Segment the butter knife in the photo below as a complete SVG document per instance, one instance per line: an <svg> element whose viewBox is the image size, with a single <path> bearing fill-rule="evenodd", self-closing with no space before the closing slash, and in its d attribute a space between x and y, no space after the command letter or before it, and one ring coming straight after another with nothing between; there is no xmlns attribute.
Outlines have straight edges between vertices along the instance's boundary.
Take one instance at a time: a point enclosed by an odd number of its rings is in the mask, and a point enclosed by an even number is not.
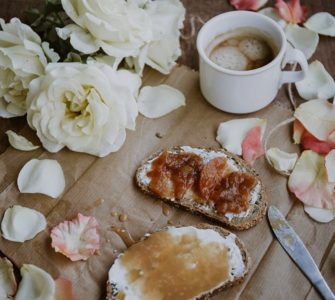
<svg viewBox="0 0 335 300"><path fill-rule="evenodd" d="M324 299L329 300L335 300L335 296L330 289L319 270L312 257L306 248L304 244L297 234L293 229L288 223L285 218L279 210L275 206L270 206L268 210L268 218L273 231L275 235L279 241L281 245L313 285L319 292Z"/></svg>

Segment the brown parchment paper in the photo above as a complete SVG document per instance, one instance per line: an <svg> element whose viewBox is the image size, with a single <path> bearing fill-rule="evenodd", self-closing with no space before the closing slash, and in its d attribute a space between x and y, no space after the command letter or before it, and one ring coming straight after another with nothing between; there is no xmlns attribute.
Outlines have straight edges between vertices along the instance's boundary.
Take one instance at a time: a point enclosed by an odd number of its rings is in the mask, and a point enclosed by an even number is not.
<svg viewBox="0 0 335 300"><path fill-rule="evenodd" d="M32 263L46 270L55 278L61 276L72 280L76 299L96 300L104 298L108 271L118 253L127 249L121 238L110 229L112 225L125 228L136 241L145 234L166 226L169 220L176 224L188 225L209 220L171 207L167 217L162 212L161 202L141 193L134 183L134 174L141 161L153 152L165 148L177 145L184 145L219 148L219 144L215 140L217 128L220 122L234 118L249 117L259 117L268 119L268 131L282 120L292 116L292 112L274 103L261 111L250 115L236 116L221 112L204 101L199 90L198 73L185 67L177 67L167 78L150 69L144 77L144 85L169 84L181 90L186 95L187 105L159 119L152 120L140 116L137 121L136 131L128 131L126 141L121 150L104 158L99 158L66 150L53 154L40 149L32 152L21 152L9 147L0 157L0 200L1 216L10 205L18 204L39 210L47 217L48 228L33 240L21 244L0 239L0 250L6 255L19 267L24 263ZM284 252L275 244L266 219L250 230L236 233L245 242L252 259L252 269L243 283L218 295L213 299L255 299L267 299L273 294L282 299L287 293L300 299L310 291L310 285L292 264ZM51 228L66 219L70 219L76 216L78 212L95 216L100 223L101 243L100 255L89 258L87 262L72 262L62 255L54 252L49 235ZM57 159L63 167L66 179L66 189L61 197L55 200L43 195L29 194L19 194L15 180L23 165L31 158L48 158ZM255 165L267 189L269 203L278 206L285 215L294 208L294 201L290 197L286 187L287 179L273 172L265 162L264 158L260 158ZM296 151L291 142L290 125L278 131L272 139L271 144L287 151ZM33 132L27 126L21 133L34 141L38 142ZM126 214L128 218L126 222L120 222L117 216L113 216L113 212ZM329 239L322 239L322 253L327 250ZM295 205L301 217L310 222L303 213L300 205ZM277 267L281 278L270 276ZM261 263L268 259L267 266ZM297 283L301 285L300 289L295 288ZM330 228L323 227L324 232ZM262 284L265 279L268 285ZM98 199L104 199L103 204ZM279 97L284 97L282 92ZM298 281L291 278L297 277Z"/></svg>

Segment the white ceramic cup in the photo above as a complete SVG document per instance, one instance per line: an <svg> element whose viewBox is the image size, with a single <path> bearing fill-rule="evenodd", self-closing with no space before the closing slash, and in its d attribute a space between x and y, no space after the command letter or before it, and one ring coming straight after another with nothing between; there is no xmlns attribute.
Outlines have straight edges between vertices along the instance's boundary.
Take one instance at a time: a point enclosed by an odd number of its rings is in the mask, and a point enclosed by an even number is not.
<svg viewBox="0 0 335 300"><path fill-rule="evenodd" d="M305 78L308 68L308 64L304 54L300 51L287 46L286 38L283 30L278 23L267 17L261 14L247 11L234 11L221 14L213 18L203 25L199 33L197 39L197 48L199 55L200 86L203 95L209 103L221 110L232 113L248 113L256 111L266 106L273 101L277 94L280 87L285 83L296 82ZM261 31L275 43L279 51L276 57L269 63L257 69L242 71L231 70L220 67L210 60L206 53L206 49L215 38L224 33L240 27L251 27ZM301 67L301 71L282 71L282 68L289 62L295 62L299 63Z"/></svg>

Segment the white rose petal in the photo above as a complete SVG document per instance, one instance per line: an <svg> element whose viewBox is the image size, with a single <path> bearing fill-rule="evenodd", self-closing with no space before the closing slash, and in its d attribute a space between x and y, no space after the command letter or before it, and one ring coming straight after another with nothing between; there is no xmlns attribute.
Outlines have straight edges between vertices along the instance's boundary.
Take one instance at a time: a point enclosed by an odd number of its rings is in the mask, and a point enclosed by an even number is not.
<svg viewBox="0 0 335 300"><path fill-rule="evenodd" d="M4 19L0 19L1 30L0 31L0 117L8 118L26 115L27 104L26 106L26 99L28 91L28 87L31 81L44 73L44 69L48 62L47 57L51 60L55 60L60 57L55 52L50 50L46 43L42 43L40 37L27 25L21 23L19 19L13 18L9 23L5 23Z"/></svg>
<svg viewBox="0 0 335 300"><path fill-rule="evenodd" d="M315 32L320 34L334 37L335 35L335 17L329 13L325 12L321 12L315 14L308 19L304 24L305 27Z"/></svg>
<svg viewBox="0 0 335 300"><path fill-rule="evenodd" d="M291 171L292 171L299 156L295 153L288 153L281 150L277 148L271 148L266 151L266 156L270 164L278 171L282 173L287 174Z"/></svg>
<svg viewBox="0 0 335 300"><path fill-rule="evenodd" d="M310 217L318 222L322 223L326 223L330 222L335 219L335 210L333 209L327 209L317 208L305 205L304 204L304 209L305 211Z"/></svg>
<svg viewBox="0 0 335 300"><path fill-rule="evenodd" d="M310 150L305 150L299 158L289 178L288 185L289 190L301 201L306 205L320 208L335 209L335 200L334 195L335 183L330 183L328 180L324 156Z"/></svg>
<svg viewBox="0 0 335 300"><path fill-rule="evenodd" d="M295 24L290 24L286 26L285 31L286 37L289 42L296 48L302 51L305 55L308 60L314 53L316 49L319 42L319 38L318 34L306 28L301 27Z"/></svg>
<svg viewBox="0 0 335 300"><path fill-rule="evenodd" d="M167 85L160 85L155 87L147 86L143 87L140 92L138 99L138 108L140 113L146 117L151 118L158 118L163 116L180 107L181 106L185 106L185 96L178 90Z"/></svg>
<svg viewBox="0 0 335 300"><path fill-rule="evenodd" d="M50 46L48 42L42 42L42 48L45 54L51 62L57 62L61 59L60 58L59 54L54 51L54 50L50 48Z"/></svg>
<svg viewBox="0 0 335 300"><path fill-rule="evenodd" d="M118 67L121 62L122 61L112 56L104 55L95 55L97 56L89 57L87 60L88 63L94 62L98 62L106 64L113 68L113 70L117 70ZM133 66L129 67L132 68L133 68Z"/></svg>
<svg viewBox="0 0 335 300"><path fill-rule="evenodd" d="M325 166L327 171L328 181L331 182L335 182L335 149L333 149L326 155L325 160Z"/></svg>
<svg viewBox="0 0 335 300"><path fill-rule="evenodd" d="M18 188L21 193L39 193L47 195L53 198L56 198L60 196L64 190L65 186L65 180L63 171L59 163L55 160L46 159L42 160L32 159L24 165L20 172L17 180Z"/></svg>
<svg viewBox="0 0 335 300"><path fill-rule="evenodd" d="M268 8L264 8L258 11L258 13L260 13L272 19L277 22L285 22L285 24L286 26L286 22L282 19L279 17L274 8L270 7L266 7Z"/></svg>
<svg viewBox="0 0 335 300"><path fill-rule="evenodd" d="M94 39L92 35L91 35L80 27L71 23L63 28L56 28L56 29L58 36L64 40L70 38L70 42L73 48L85 54L90 54L95 52L99 50L99 46Z"/></svg>
<svg viewBox="0 0 335 300"><path fill-rule="evenodd" d="M37 234L46 229L47 224L44 216L39 212L35 210L17 205L6 209L1 225L1 229L3 237L8 240L16 242L24 242L33 239Z"/></svg>
<svg viewBox="0 0 335 300"><path fill-rule="evenodd" d="M218 128L216 140L225 148L229 151L233 153L238 155L242 155L242 143L250 129L257 127L261 127L262 131L261 136L263 137L265 131L266 125L266 120L257 118L247 118L245 119L236 119L221 123Z"/></svg>
<svg viewBox="0 0 335 300"><path fill-rule="evenodd" d="M326 99L331 98L335 96L335 84L334 80L331 76L326 70L322 64L322 63L316 60L309 65L309 69L307 75L305 79L296 83L296 85L299 95L306 100L317 99L315 98Z"/></svg>
<svg viewBox="0 0 335 300"><path fill-rule="evenodd" d="M180 32L179 30L183 27L183 23L185 15L185 10L182 4L179 0L171 0L169 1L160 0L156 1L150 1L146 7L152 21L154 33L153 34L153 41L149 44L147 64L164 74L168 74L175 64L175 60L181 55L181 51L179 42Z"/></svg>
<svg viewBox="0 0 335 300"><path fill-rule="evenodd" d="M6 133L8 137L9 142L12 147L18 150L25 151L32 151L39 148L40 146L33 145L29 140L22 136L17 134L13 131L11 130L7 130Z"/></svg>
<svg viewBox="0 0 335 300"><path fill-rule="evenodd" d="M0 299L2 300L6 300L13 299L14 294L16 293L17 287L13 266L11 262L6 258L4 257L0 257Z"/></svg>
<svg viewBox="0 0 335 300"><path fill-rule="evenodd" d="M48 273L41 269L33 265L29 264L25 264L21 267L20 271L22 278L18 288L18 291L15 298L17 300L26 300L30 299L39 300L54 300L55 292L55 283L52 277Z"/></svg>
<svg viewBox="0 0 335 300"><path fill-rule="evenodd" d="M321 141L329 141L334 133L335 125L335 105L334 105L323 99L315 99L302 104L297 108L294 114L295 118L299 120L307 131L308 131L316 138Z"/></svg>
<svg viewBox="0 0 335 300"><path fill-rule="evenodd" d="M31 84L27 100L29 107L27 114L28 124L35 130L44 147L51 152L57 152L65 146L74 151L83 152L102 157L118 150L123 145L126 135L126 129L135 129L135 123L138 112L136 100L141 81L139 76L126 70L115 70L106 64L91 61L86 64L74 63L49 64L46 70L46 75L34 80Z"/></svg>

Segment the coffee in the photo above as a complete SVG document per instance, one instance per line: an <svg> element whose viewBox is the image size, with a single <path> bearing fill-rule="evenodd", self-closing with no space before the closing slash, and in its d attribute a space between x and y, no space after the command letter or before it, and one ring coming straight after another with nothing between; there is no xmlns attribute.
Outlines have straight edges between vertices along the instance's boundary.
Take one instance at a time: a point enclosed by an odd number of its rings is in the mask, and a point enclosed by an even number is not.
<svg viewBox="0 0 335 300"><path fill-rule="evenodd" d="M206 53L210 60L219 66L226 69L241 71L253 70L261 67L272 61L276 56L278 52L274 44L268 36L259 30L250 28L238 28L222 34L214 39L206 49Z"/></svg>

